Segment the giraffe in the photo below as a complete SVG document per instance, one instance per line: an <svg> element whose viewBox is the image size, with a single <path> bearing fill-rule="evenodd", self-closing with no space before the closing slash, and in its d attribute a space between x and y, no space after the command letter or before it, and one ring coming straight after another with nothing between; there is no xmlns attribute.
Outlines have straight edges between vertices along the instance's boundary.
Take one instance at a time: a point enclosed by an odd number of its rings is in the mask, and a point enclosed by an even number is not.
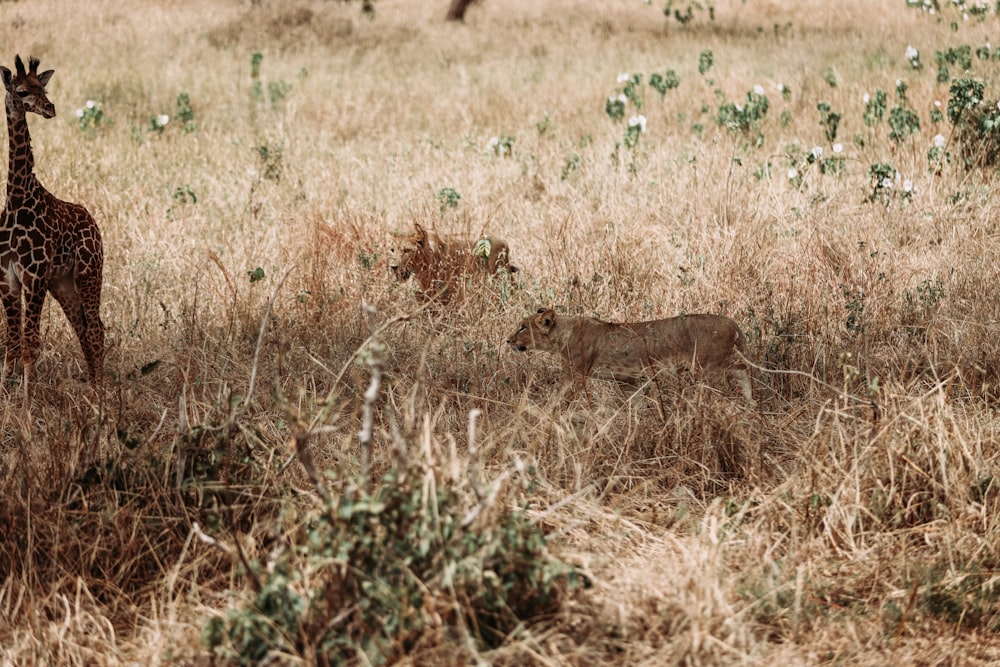
<svg viewBox="0 0 1000 667"><path fill-rule="evenodd" d="M60 200L45 189L33 172L34 163L26 114L32 112L49 119L56 115L55 107L47 97L45 87L55 70L38 73L39 59L30 57L28 72L18 54L15 59L16 74L0 65L0 77L6 90L6 110L9 140L9 165L5 208L0 223L0 296L6 316L7 334L5 362L11 368L20 352L26 386L31 381L40 346L40 318L47 293L51 292L68 319L80 343L88 368L89 382L98 387L103 380L104 326L100 318L100 298L102 286L103 253L101 233L90 213L81 205Z"/></svg>

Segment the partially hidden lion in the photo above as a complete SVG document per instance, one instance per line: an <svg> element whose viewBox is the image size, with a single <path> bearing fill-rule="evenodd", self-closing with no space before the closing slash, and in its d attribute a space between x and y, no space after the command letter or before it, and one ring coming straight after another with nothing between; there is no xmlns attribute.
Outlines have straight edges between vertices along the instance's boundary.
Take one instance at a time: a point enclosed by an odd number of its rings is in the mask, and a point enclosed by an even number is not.
<svg viewBox="0 0 1000 667"><path fill-rule="evenodd" d="M450 296L462 277L478 274L492 276L499 271L514 274L518 269L509 263L509 247L505 241L485 236L475 241L446 239L434 233L428 233L420 224L414 223L414 232L404 236L400 248L392 250L389 266L396 280L403 281L414 275L424 294L433 297Z"/></svg>
<svg viewBox="0 0 1000 667"><path fill-rule="evenodd" d="M559 316L551 309L542 308L534 315L523 320L518 329L506 342L516 351L537 350L555 353L562 357L564 368L580 377L592 376L634 386L654 376L664 366L675 373L682 368L697 376L700 371L719 372L736 380L750 406L756 407L747 358L745 339L737 324L727 317L710 314L689 314L671 318L637 323L610 323L594 318Z"/></svg>

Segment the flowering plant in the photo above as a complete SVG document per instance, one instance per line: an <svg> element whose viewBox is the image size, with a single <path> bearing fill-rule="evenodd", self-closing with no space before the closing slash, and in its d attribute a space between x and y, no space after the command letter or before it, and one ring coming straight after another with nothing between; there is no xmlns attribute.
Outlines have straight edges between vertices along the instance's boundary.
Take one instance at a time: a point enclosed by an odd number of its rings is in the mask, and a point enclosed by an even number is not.
<svg viewBox="0 0 1000 667"><path fill-rule="evenodd" d="M81 131L96 130L99 126L110 123L110 119L105 116L101 103L88 99L83 107L79 108L74 112L78 120Z"/></svg>

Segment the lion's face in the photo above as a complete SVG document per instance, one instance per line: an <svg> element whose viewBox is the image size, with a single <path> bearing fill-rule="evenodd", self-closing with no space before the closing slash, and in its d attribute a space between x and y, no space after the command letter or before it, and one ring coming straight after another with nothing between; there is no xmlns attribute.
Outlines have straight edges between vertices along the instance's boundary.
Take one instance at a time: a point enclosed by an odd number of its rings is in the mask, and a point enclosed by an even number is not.
<svg viewBox="0 0 1000 667"><path fill-rule="evenodd" d="M394 248L390 249L390 255L388 265L396 281L405 281L413 274L413 268L414 258L416 254L416 249L408 245L404 245L398 249Z"/></svg>
<svg viewBox="0 0 1000 667"><path fill-rule="evenodd" d="M389 267L396 281L405 281L420 268L418 264L421 260L421 254L427 243L427 233L417 224L415 234L404 237L401 242L399 248L390 248Z"/></svg>
<svg viewBox="0 0 1000 667"><path fill-rule="evenodd" d="M507 343L517 352L522 352L532 349L547 349L549 335L556 322L556 316L554 311L550 309L539 309L537 314L522 320L517 331L507 339Z"/></svg>

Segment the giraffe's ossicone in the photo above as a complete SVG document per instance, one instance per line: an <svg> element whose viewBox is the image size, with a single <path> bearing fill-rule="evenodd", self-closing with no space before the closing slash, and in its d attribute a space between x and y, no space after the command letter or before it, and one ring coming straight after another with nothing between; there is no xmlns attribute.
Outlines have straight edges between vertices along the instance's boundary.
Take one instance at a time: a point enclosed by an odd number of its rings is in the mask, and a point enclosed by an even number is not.
<svg viewBox="0 0 1000 667"><path fill-rule="evenodd" d="M0 225L0 292L7 323L6 363L9 368L21 357L26 381L32 378L40 346L40 321L45 297L50 291L63 310L79 340L87 364L89 379L96 386L102 382L104 353L104 327L100 318L103 260L102 235L92 215L81 205L58 199L45 189L34 174L34 163L26 114L31 111L49 119L56 115L54 104L47 98L45 87L55 70L38 73L39 60L31 56L27 72L19 55L15 59L16 73L0 65L0 73L6 92L6 110L9 140L9 165L5 207Z"/></svg>

